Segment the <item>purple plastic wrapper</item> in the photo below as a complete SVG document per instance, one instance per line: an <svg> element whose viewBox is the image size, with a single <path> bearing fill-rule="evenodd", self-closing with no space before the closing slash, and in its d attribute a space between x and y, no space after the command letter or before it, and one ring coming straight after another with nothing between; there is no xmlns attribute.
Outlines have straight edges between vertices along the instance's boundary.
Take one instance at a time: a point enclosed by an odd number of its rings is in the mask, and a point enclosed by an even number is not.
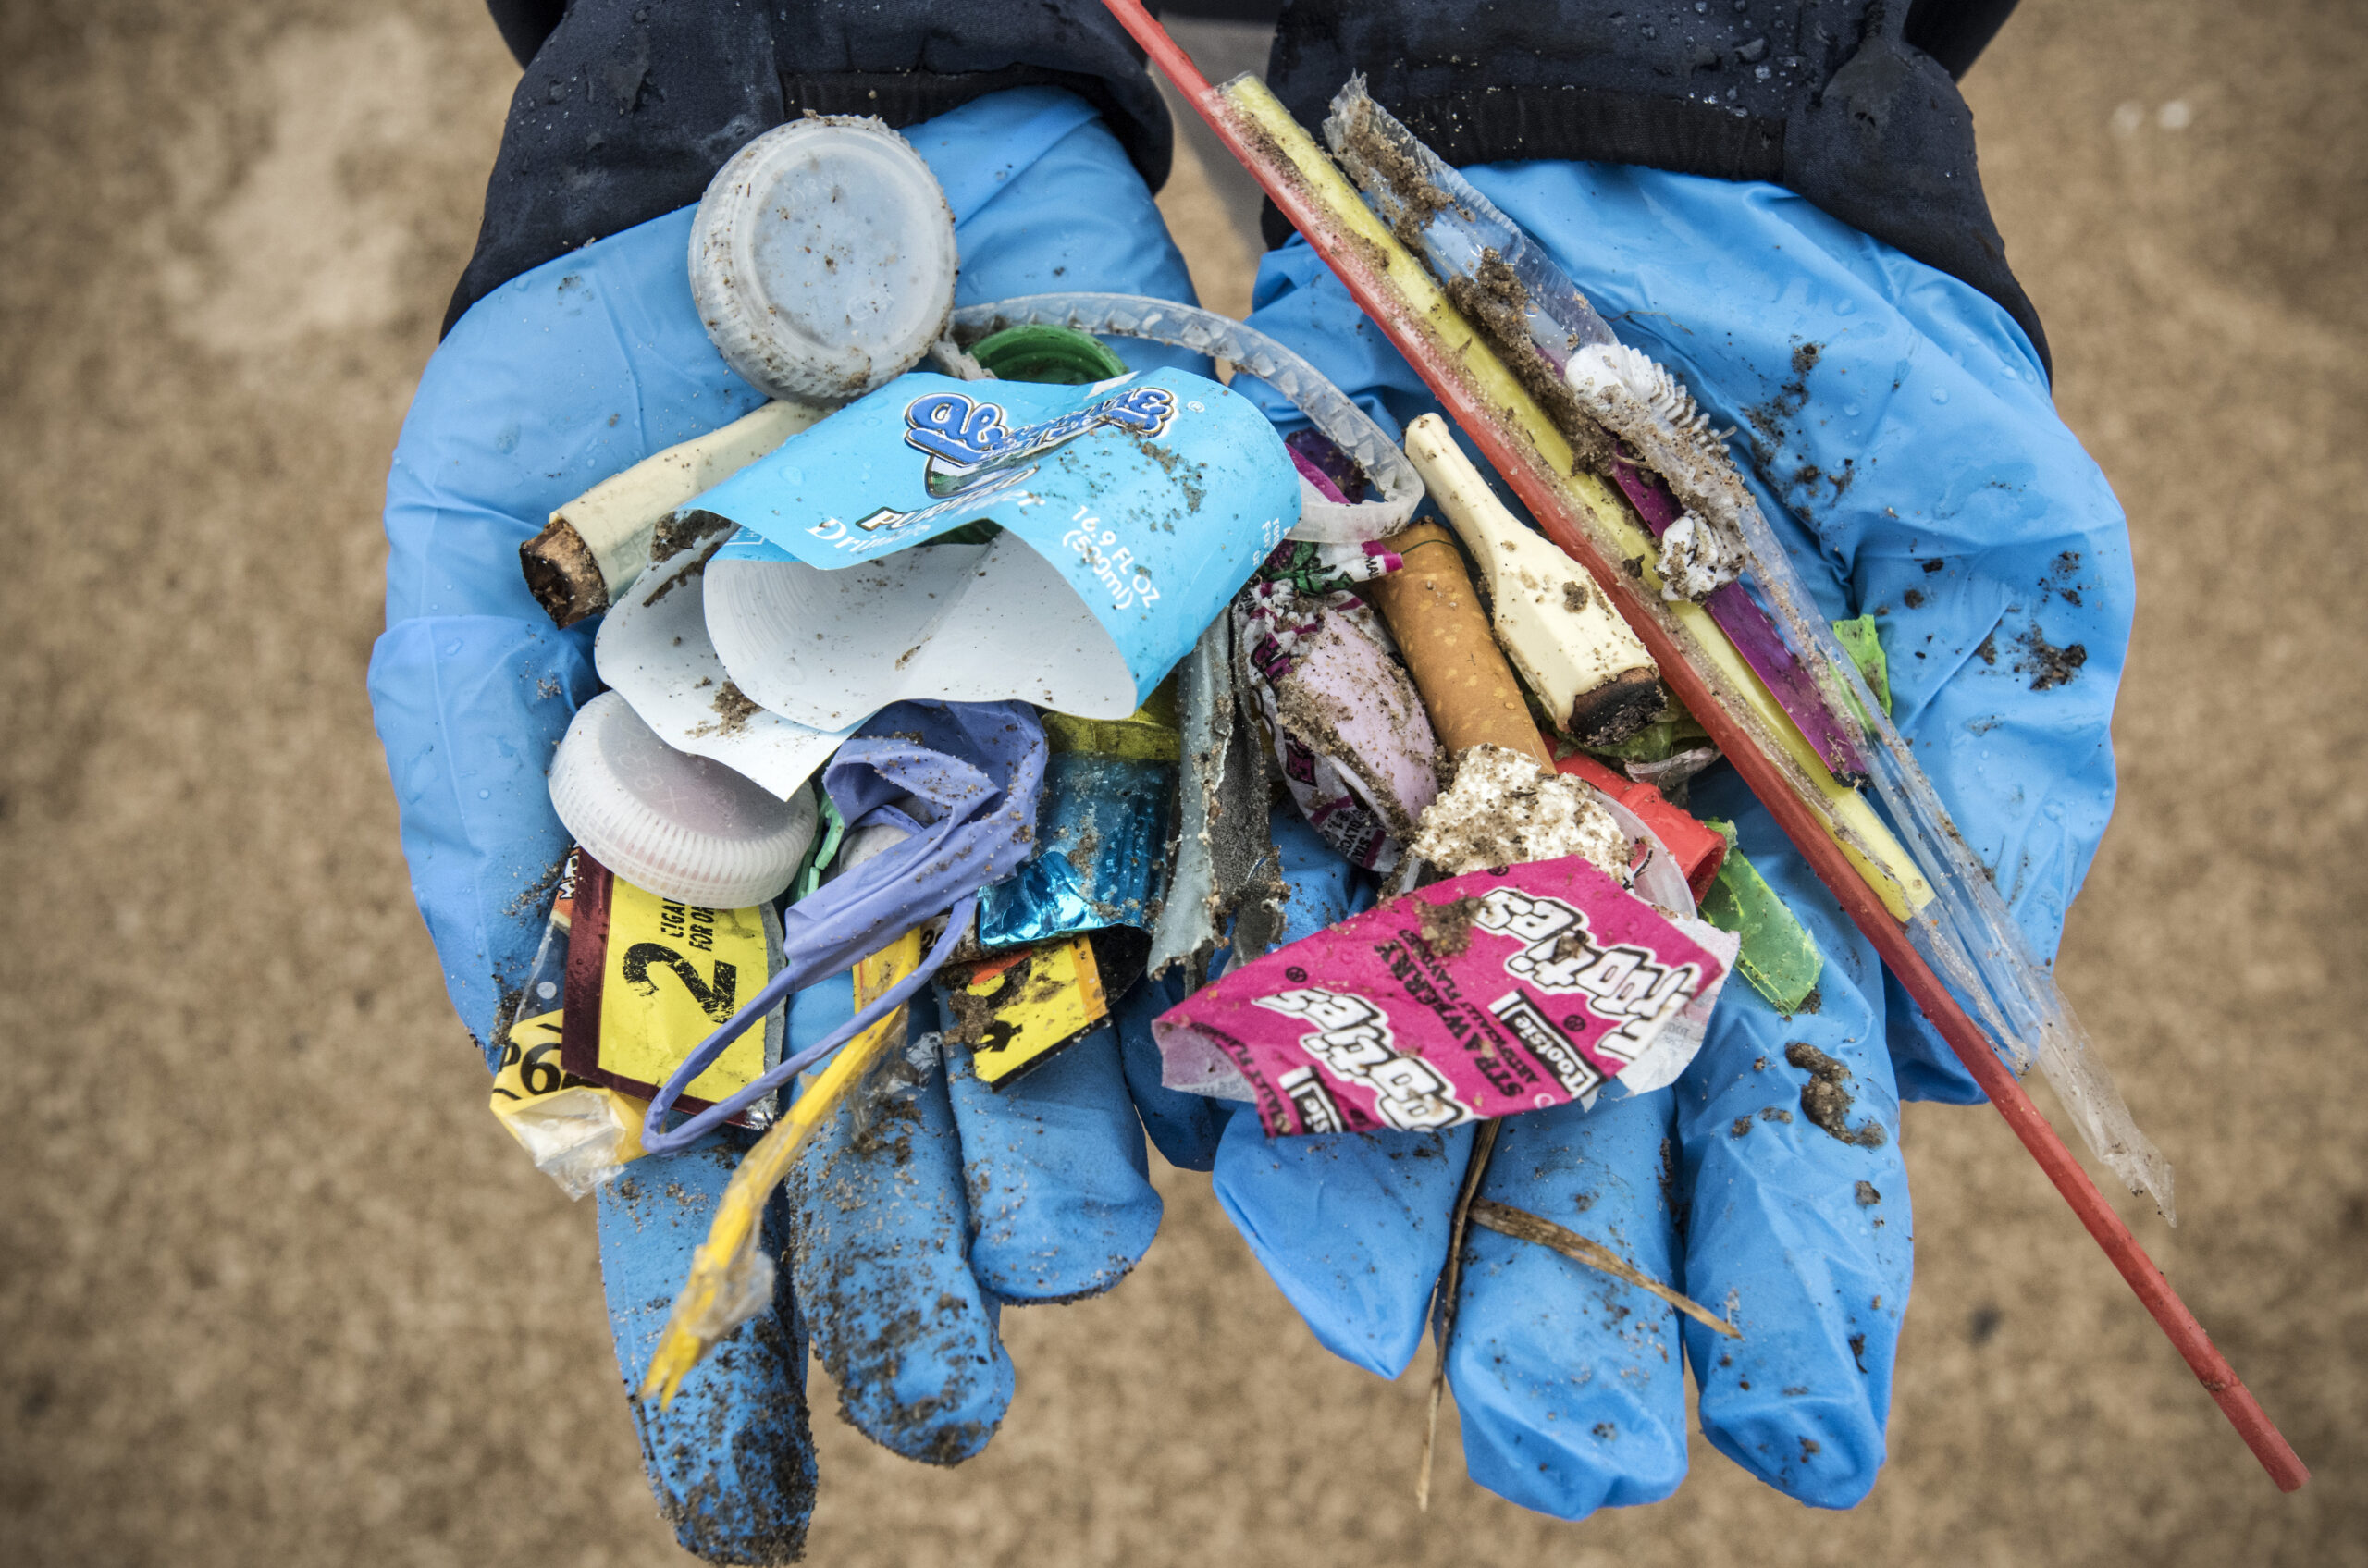
<svg viewBox="0 0 2368 1568"><path fill-rule="evenodd" d="M1279 579L1253 584L1235 603L1236 644L1250 673L1286 786L1301 813L1332 847L1353 864L1385 873L1397 867L1418 818L1437 793L1438 747L1419 696L1387 644L1387 636L1370 609L1346 590L1312 596Z"/></svg>

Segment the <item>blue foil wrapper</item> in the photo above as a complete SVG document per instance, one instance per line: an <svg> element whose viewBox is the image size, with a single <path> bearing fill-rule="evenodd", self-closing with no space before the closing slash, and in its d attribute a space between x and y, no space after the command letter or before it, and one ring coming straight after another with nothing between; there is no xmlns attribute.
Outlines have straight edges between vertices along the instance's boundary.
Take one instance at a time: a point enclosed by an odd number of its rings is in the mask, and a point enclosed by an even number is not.
<svg viewBox="0 0 2368 1568"><path fill-rule="evenodd" d="M1044 794L1037 813L1037 851L1014 875L981 891L977 932L982 946L999 947L1041 942L1054 937L1118 926L1150 928L1164 890L1164 857L1177 775L1175 764L1078 752L1054 752L1047 762Z"/></svg>

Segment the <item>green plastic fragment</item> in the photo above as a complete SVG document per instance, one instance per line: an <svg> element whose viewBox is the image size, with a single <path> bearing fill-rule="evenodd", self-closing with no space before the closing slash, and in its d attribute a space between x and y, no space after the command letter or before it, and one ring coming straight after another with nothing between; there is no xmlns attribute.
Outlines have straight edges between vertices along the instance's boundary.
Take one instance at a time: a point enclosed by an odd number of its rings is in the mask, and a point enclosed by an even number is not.
<svg viewBox="0 0 2368 1568"><path fill-rule="evenodd" d="M1747 982L1787 1019L1801 1008L1817 988L1822 970L1822 957L1814 941L1749 861L1736 850L1736 833L1732 823L1709 819L1706 823L1727 838L1729 850L1699 909L1704 920L1742 938L1737 963Z"/></svg>
<svg viewBox="0 0 2368 1568"><path fill-rule="evenodd" d="M969 351L973 359L997 379L1041 384L1088 385L1127 374L1128 367L1105 344L1088 333L1055 325L1041 324L1012 327L980 340ZM922 547L988 543L1004 532L998 524L977 519L939 533L922 543Z"/></svg>
<svg viewBox="0 0 2368 1568"><path fill-rule="evenodd" d="M1877 623L1873 615L1863 615L1855 619L1832 623L1832 630L1846 654L1852 659L1886 714L1893 711L1887 674L1887 661L1879 637Z"/></svg>
<svg viewBox="0 0 2368 1568"><path fill-rule="evenodd" d="M845 831L845 822L834 804L817 780L814 786L818 800L819 812L816 832L806 858L793 882L792 904L808 896L820 887L825 873L835 858Z"/></svg>

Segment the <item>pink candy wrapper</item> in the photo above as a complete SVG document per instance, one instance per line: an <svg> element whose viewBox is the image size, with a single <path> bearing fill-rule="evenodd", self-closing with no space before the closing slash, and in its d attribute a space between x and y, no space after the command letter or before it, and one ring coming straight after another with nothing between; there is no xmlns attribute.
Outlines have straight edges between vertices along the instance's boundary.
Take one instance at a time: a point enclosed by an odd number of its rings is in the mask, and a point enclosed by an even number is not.
<svg viewBox="0 0 2368 1568"><path fill-rule="evenodd" d="M1231 971L1153 1022L1167 1082L1205 1083L1232 1070L1247 1080L1268 1136L1379 1130L1432 1130L1588 1098L1638 1060L1698 1000L1713 997L1726 969L1719 956L1584 858L1575 857L1462 875L1418 889Z"/></svg>

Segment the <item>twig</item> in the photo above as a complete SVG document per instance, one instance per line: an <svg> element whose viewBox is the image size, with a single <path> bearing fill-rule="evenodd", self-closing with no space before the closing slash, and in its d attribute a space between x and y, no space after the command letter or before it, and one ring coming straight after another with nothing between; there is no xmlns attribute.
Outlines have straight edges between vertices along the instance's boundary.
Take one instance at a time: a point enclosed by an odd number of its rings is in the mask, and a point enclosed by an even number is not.
<svg viewBox="0 0 2368 1568"><path fill-rule="evenodd" d="M1689 1298L1654 1279L1603 1245L1526 1211L1493 1201L1480 1200L1470 1204L1469 1220L1486 1228L1548 1248L1655 1295L1711 1329L1729 1338L1741 1339L1740 1330Z"/></svg>
<svg viewBox="0 0 2368 1568"><path fill-rule="evenodd" d="M1416 1488L1418 1512L1427 1512L1437 1418L1445 1388L1446 1362L1454 1319L1460 1281L1462 1247L1467 1223L1502 1123L1492 1118L1481 1123L1451 1220L1450 1243L1437 1294L1437 1357L1429 1391L1427 1421Z"/></svg>

